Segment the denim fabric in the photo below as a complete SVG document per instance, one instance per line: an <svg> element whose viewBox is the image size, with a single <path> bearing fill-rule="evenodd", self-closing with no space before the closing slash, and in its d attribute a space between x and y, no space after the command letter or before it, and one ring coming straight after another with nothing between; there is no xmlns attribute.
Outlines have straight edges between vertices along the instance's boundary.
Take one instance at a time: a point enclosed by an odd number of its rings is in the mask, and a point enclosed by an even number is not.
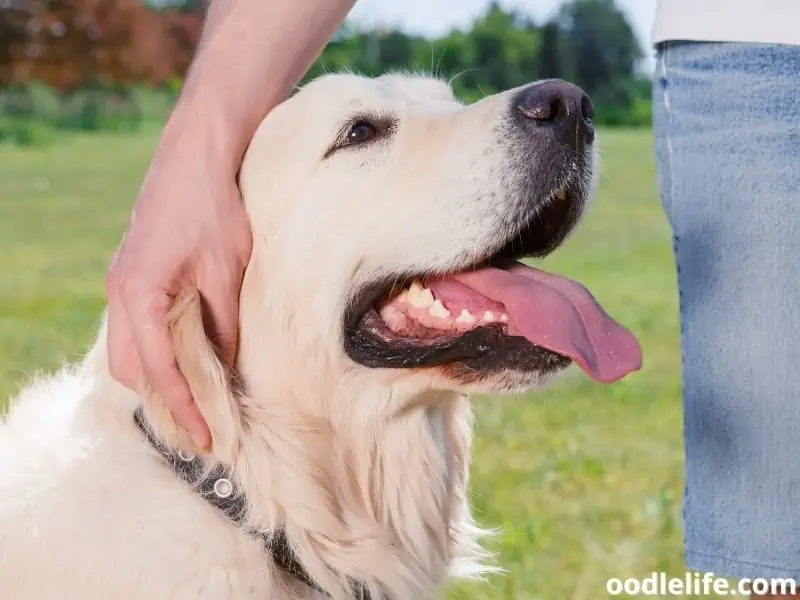
<svg viewBox="0 0 800 600"><path fill-rule="evenodd" d="M800 46L728 43L670 42L659 46L654 82L654 126L658 180L664 209L672 227L680 306L685 455L684 525L686 561L689 568L734 577L800 577Z"/></svg>

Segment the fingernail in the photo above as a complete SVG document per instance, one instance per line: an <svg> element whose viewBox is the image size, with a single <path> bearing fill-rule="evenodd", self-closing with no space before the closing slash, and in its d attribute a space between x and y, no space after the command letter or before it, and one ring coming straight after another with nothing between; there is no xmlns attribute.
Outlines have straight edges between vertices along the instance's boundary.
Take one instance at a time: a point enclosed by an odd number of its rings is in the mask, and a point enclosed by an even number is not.
<svg viewBox="0 0 800 600"><path fill-rule="evenodd" d="M194 445L198 448L203 450L207 450L209 448L211 440L210 437L210 433L191 432L190 437Z"/></svg>

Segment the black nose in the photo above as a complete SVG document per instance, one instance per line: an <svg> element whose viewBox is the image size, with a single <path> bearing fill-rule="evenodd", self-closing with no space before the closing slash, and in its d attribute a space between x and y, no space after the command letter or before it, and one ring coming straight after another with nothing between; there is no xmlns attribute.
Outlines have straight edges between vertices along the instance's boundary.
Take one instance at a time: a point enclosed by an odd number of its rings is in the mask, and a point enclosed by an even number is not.
<svg viewBox="0 0 800 600"><path fill-rule="evenodd" d="M594 110L588 95L579 86L560 80L550 80L546 82L534 84L523 89L514 99L514 107L527 122L539 127L552 129L562 143L571 147L577 147L579 143L591 142L594 137L594 129L592 121Z"/></svg>

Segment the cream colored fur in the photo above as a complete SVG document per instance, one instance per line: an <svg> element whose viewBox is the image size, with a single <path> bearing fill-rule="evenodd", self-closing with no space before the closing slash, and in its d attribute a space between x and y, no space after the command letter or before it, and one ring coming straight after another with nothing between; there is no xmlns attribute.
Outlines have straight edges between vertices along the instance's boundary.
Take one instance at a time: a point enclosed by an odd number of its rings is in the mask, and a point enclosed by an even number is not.
<svg viewBox="0 0 800 600"><path fill-rule="evenodd" d="M254 248L241 293L241 338L237 368L243 390L235 390L203 333L198 297L187 292L173 310L173 333L180 365L212 430L214 445L208 459L230 467L250 502L250 526L265 530L285 528L308 572L336 599L347 596L346 576L366 582L376 598L382 589L393 599L418 600L434 596L449 577L480 577L488 568L467 503L472 414L463 386L438 370L372 370L349 361L342 347L342 317L350 291L384 273L465 266L476 249L497 244L497 226L516 199L503 187L518 175L509 171L508 147L495 140L511 91L464 108L443 83L422 77L393 75L371 81L347 74L318 78L272 112L256 133L241 170L241 188L254 233ZM191 445L153 394L141 398L111 380L106 367L106 325L82 363L30 384L15 400L0 435L0 597L18 600L245 600L286 600L323 597L278 570L264 553L260 542L225 520L171 472L138 433L130 415L143 400L156 433L170 445L191 450ZM322 160L325 150L348 115L365 109L400 116L399 132L392 142ZM535 376L505 373L485 382L481 390L518 391L540 383Z"/></svg>

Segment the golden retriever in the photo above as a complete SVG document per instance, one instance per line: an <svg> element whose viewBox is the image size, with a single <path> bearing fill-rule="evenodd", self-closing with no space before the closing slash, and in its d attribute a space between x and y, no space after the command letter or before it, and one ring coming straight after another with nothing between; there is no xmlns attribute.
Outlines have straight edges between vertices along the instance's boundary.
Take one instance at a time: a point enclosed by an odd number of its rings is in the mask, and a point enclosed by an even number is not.
<svg viewBox="0 0 800 600"><path fill-rule="evenodd" d="M445 83L425 76L388 75L374 79L338 73L315 79L270 113L256 132L241 167L240 184L255 240L241 292L240 345L235 374L224 370L204 333L198 297L190 292L178 299L171 320L180 365L213 434L213 449L198 453L154 394L136 395L108 375L105 324L83 362L22 389L0 431L0 594L16 600L274 600L354 597L417 600L435 595L449 578L479 578L493 567L479 543L484 532L473 522L467 500L472 418L467 392L518 393L534 389L574 362L596 380L610 383L641 366L636 339L614 322L581 285L516 262L522 256L542 256L557 248L578 222L592 194L596 155L591 103L580 88L559 80L537 82L463 106Z"/></svg>

